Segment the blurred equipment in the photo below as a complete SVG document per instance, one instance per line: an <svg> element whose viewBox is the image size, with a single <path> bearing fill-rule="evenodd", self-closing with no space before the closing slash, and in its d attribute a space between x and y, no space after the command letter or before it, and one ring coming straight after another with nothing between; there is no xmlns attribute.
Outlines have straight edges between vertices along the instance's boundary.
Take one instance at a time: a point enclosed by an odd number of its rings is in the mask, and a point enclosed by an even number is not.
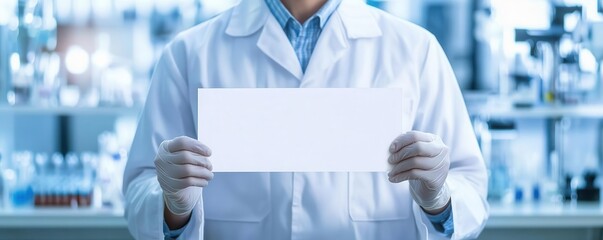
<svg viewBox="0 0 603 240"><path fill-rule="evenodd" d="M547 103L562 102L565 100L564 95L568 91L562 87L562 82L560 76L561 71L560 67L565 56L561 56L560 45L563 39L571 34L574 29L566 29L566 24L565 20L567 15L576 13L581 14L582 10L582 6L554 6L554 13L551 20L551 24L549 29L540 30L526 29L515 29L515 41L520 42L528 42L530 45L530 55L540 62L541 69L540 75L542 79L542 95L540 100ZM574 77L568 81L579 81ZM571 64L576 62L567 62ZM515 80L521 81L521 78Z"/></svg>
<svg viewBox="0 0 603 240"><path fill-rule="evenodd" d="M11 56L15 51L17 42L16 41L18 20L16 16L16 0L12 1L7 0L0 2L0 104L6 104L8 100L8 93L12 86L11 60L10 62Z"/></svg>
<svg viewBox="0 0 603 240"><path fill-rule="evenodd" d="M8 102L14 105L28 104L32 100L36 101L43 98L45 102L50 97L48 88L52 88L57 74L58 74L57 57L53 57L53 52L57 44L56 35L57 24L54 15L54 2L51 0L19 0L17 6L18 32L15 52L8 49L8 52L12 52L10 58L11 86L7 94Z"/></svg>
<svg viewBox="0 0 603 240"><path fill-rule="evenodd" d="M41 153L34 154L29 151L14 152L12 158L3 164L1 173L4 191L5 199L3 208L20 208L56 206L73 207L86 207L91 206L93 183L94 185L94 172L95 167L90 154L83 154L81 162L75 153L70 153L64 157L61 153L54 153L49 160L48 155Z"/></svg>
<svg viewBox="0 0 603 240"><path fill-rule="evenodd" d="M81 162L76 154L70 153L64 157L59 153L54 153L49 162L48 155L38 153L35 160L36 166L36 175L34 183L34 206L39 207L57 206L72 207L86 207L91 206L93 184L92 163L88 157L87 159L88 154L82 154Z"/></svg>
<svg viewBox="0 0 603 240"><path fill-rule="evenodd" d="M117 208L123 208L122 184L123 174L127 158L127 153L120 144L118 137L115 133L105 132L98 137L99 150L98 175L98 180L97 182L100 196L99 196L102 206L114 207Z"/></svg>
<svg viewBox="0 0 603 240"><path fill-rule="evenodd" d="M487 123L487 130L483 128L480 134L480 146L489 171L488 196L488 200L501 201L511 193L512 180L509 169L512 158L512 143L517 137L517 131L515 126L515 122L506 120L489 120Z"/></svg>
<svg viewBox="0 0 603 240"><path fill-rule="evenodd" d="M595 97L600 100L603 99L603 82L602 76L603 72L602 68L603 56L603 19L596 20L592 20L587 23L586 41L585 45L588 50L592 53L596 60L597 64L596 76L595 91Z"/></svg>
<svg viewBox="0 0 603 240"><path fill-rule="evenodd" d="M422 7L423 17L421 25L433 33L443 48L450 62L455 74L457 82L462 89L469 89L474 87L473 79L476 78L475 60L473 57L473 47L475 44L471 29L473 28L474 22L473 15L474 5L473 1L417 1ZM385 5L384 1L367 1L376 6Z"/></svg>
<svg viewBox="0 0 603 240"><path fill-rule="evenodd" d="M510 79L512 79L514 84L513 85L511 96L510 96L514 106L520 108L527 108L532 107L540 101L541 89L541 76L534 72L533 68L526 62L530 61L522 57L521 55L517 54L515 57L515 64L514 73L511 74Z"/></svg>
<svg viewBox="0 0 603 240"><path fill-rule="evenodd" d="M515 108L543 105L547 107L555 107L561 105L573 105L591 102L597 102L601 100L601 80L599 69L596 77L592 74L595 70L588 67L588 59L583 48L589 49L600 63L603 52L603 36L601 26L592 20L592 9L587 3L577 3L582 5L565 5L561 2L551 1L550 23L547 27L535 29L516 27L514 36L516 56L513 60L508 87L511 100ZM558 183L558 192L563 193L566 200L572 199L568 189L572 189L571 183L562 178L567 174L565 167L567 160L567 150L564 146L568 134L569 118L560 116L547 119L545 132L547 161L547 177ZM521 50L520 46L528 46Z"/></svg>
<svg viewBox="0 0 603 240"><path fill-rule="evenodd" d="M23 151L25 152L14 152L11 161L7 163L7 167L3 173L5 187L7 188L7 192L9 196L8 206L15 207L27 207L33 205L33 194L32 181L36 170L33 167L33 157L31 152Z"/></svg>
<svg viewBox="0 0 603 240"><path fill-rule="evenodd" d="M576 193L577 195L577 200L580 201L598 202L600 198L600 188L595 185L595 181L598 175L596 171L587 171L584 175L584 181L585 183L583 187L577 189Z"/></svg>

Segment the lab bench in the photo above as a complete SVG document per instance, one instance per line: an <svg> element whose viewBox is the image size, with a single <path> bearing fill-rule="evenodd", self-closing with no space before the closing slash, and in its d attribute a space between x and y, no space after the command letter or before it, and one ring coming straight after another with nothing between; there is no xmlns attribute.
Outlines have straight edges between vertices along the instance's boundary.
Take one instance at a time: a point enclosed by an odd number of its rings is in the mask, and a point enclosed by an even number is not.
<svg viewBox="0 0 603 240"><path fill-rule="evenodd" d="M105 240L132 239L127 229L127 225L123 215L123 209L93 208L82 209L60 208L30 208L32 209L0 210L0 240L41 239L55 240L53 239Z"/></svg>
<svg viewBox="0 0 603 240"><path fill-rule="evenodd" d="M563 239L588 240L603 239L603 205L596 203L580 203L550 204L529 203L517 204L510 204L490 203L490 217L479 239L495 240L502 239L511 239L550 240Z"/></svg>
<svg viewBox="0 0 603 240"><path fill-rule="evenodd" d="M545 239L549 240L562 239L603 239L603 205L597 204L543 204L529 203L508 205L493 203L490 206L490 217L482 234L479 239ZM81 209L51 208L48 209L0 210L0 239L41 239L40 235L45 239L132 239L127 230L127 224L123 216L123 210L101 209Z"/></svg>

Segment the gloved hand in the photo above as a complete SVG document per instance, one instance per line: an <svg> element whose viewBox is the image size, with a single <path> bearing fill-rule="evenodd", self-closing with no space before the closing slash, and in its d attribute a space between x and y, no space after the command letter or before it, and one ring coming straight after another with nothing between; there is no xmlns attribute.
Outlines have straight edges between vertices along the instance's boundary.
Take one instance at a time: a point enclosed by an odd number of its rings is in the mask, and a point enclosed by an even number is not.
<svg viewBox="0 0 603 240"><path fill-rule="evenodd" d="M162 189L165 203L170 212L176 215L182 215L190 213L201 196L201 189L206 186L213 177L211 162L207 159L211 154L210 149L197 140L183 136L168 140L163 141L160 145L154 162L157 170L157 178Z"/></svg>
<svg viewBox="0 0 603 240"><path fill-rule="evenodd" d="M388 162L392 165L392 169L388 174L390 182L397 183L404 181L409 180L410 190L412 197L422 208L428 212L432 212L444 208L448 203L450 199L450 194L447 186L445 183L450 165L449 154L449 149L438 136L432 134L416 131L411 131L397 137L392 143L390 147L390 155Z"/></svg>

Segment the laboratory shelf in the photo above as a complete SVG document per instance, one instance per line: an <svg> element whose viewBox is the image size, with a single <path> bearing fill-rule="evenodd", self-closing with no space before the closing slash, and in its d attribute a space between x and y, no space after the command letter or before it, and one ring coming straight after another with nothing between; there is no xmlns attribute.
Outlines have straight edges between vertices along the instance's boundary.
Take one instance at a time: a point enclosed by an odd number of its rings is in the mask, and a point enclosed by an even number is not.
<svg viewBox="0 0 603 240"><path fill-rule="evenodd" d="M513 204L502 204L490 203L490 217L485 228L495 229L493 228L587 228L603 228L603 205L598 203L560 204L541 204L535 203Z"/></svg>
<svg viewBox="0 0 603 240"><path fill-rule="evenodd" d="M99 209L93 208L78 209L66 208L33 208L29 209L20 209L8 210L4 209L0 210L0 228L89 228L126 228L127 224L124 218L124 214L123 209L113 209L103 208Z"/></svg>
<svg viewBox="0 0 603 240"><path fill-rule="evenodd" d="M141 111L141 107L61 107L50 107L28 106L12 106L2 105L0 108L0 114L11 114L26 115L37 114L54 115L69 116L92 115L137 115Z"/></svg>
<svg viewBox="0 0 603 240"><path fill-rule="evenodd" d="M538 106L527 108L504 107L500 106L490 106L486 104L478 107L470 107L469 110L470 114L476 116L480 116L494 118L559 118L564 117L587 118L603 118L603 104L575 105L566 105Z"/></svg>

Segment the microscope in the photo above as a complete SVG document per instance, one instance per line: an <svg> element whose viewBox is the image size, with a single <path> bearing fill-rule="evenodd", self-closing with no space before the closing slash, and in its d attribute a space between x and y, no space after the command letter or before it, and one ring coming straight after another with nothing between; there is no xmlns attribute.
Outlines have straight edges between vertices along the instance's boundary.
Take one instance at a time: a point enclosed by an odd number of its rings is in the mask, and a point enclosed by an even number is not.
<svg viewBox="0 0 603 240"><path fill-rule="evenodd" d="M527 42L530 46L530 56L541 61L542 68L538 76L526 76L520 75L513 76L517 87L530 81L541 81L534 86L540 86L539 95L537 101L547 103L561 103L568 100L565 96L566 93L562 87L560 68L562 64L578 64L576 55L572 53L562 56L560 52L560 45L562 38L569 36L573 33L567 31L565 28L566 23L565 16L575 13L582 14L582 6L555 6L550 28L543 30L519 29L515 29L515 42ZM535 103L523 102L515 103L516 107L531 107Z"/></svg>

